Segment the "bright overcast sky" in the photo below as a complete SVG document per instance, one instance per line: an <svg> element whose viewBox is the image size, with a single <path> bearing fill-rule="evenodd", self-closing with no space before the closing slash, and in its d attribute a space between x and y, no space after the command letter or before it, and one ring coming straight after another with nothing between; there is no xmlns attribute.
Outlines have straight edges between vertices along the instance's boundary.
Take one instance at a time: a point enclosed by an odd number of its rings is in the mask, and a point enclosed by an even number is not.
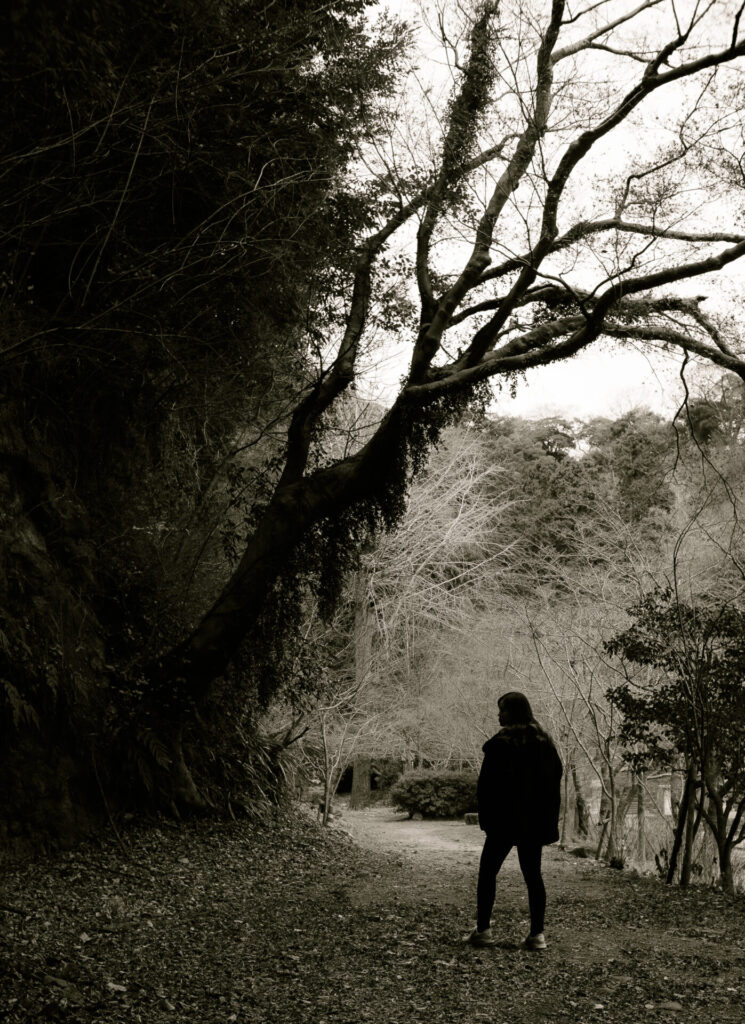
<svg viewBox="0 0 745 1024"><path fill-rule="evenodd" d="M682 356L679 352L668 355L659 352L621 347L614 343L598 342L588 350L567 361L532 369L518 382L515 398L506 387L501 392L495 388L494 412L502 415L535 418L558 416L569 419L586 419L598 416L616 417L637 406L647 407L665 416L673 415L685 395L680 376ZM400 352L383 358L361 389L365 397L389 405L393 402L410 353ZM692 370L686 376L691 390L701 375Z"/></svg>
<svg viewBox="0 0 745 1024"><path fill-rule="evenodd" d="M519 385L514 399L504 392L496 398L495 411L502 415L516 415L532 418L557 415L569 419L584 419L600 416L615 418L637 406L645 406L663 415L670 415L680 406L684 391L679 375L681 355L668 356L631 349L622 350L599 344L571 360L532 370Z"/></svg>

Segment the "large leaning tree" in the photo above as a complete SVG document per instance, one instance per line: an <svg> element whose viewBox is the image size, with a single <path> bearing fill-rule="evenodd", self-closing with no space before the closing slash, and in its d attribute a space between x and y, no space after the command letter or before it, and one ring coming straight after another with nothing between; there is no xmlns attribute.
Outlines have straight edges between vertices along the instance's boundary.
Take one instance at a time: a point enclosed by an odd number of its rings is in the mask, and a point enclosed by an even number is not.
<svg viewBox="0 0 745 1024"><path fill-rule="evenodd" d="M197 699L225 669L267 601L292 549L316 531L336 532L353 544L356 521L395 523L409 476L444 426L464 409L483 384L573 356L601 337L661 344L700 356L745 378L745 357L732 347L725 331L703 308L703 298L680 285L721 270L745 257L745 230L733 230L745 208L742 164L745 34L743 3L614 2L581 4L507 1L476 3L471 11L439 15L443 49L448 55L456 83L421 157L404 138L366 155L367 181L380 195L375 225L356 245L342 328L334 353L299 399L289 422L284 460L273 492L225 589L191 634L159 665ZM410 325L410 362L396 398L364 445L342 458L324 461L314 448L326 415L358 378L376 285L376 265L400 238L411 248L410 281L418 295L419 319Z"/></svg>

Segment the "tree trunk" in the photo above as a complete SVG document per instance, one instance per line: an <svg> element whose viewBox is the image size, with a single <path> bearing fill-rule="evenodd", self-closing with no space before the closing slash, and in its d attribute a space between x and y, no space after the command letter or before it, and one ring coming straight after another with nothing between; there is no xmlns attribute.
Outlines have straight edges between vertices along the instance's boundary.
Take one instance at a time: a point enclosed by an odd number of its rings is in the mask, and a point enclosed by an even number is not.
<svg viewBox="0 0 745 1024"><path fill-rule="evenodd" d="M574 787L575 799L575 809L574 820L575 830L579 836L585 838L589 835L590 817L589 807L583 791L577 771L576 762L573 761L570 768Z"/></svg>
<svg viewBox="0 0 745 1024"><path fill-rule="evenodd" d="M670 793L671 811L674 818L679 819L681 805L684 787L684 774L676 769L672 769L670 775Z"/></svg>
<svg viewBox="0 0 745 1024"><path fill-rule="evenodd" d="M239 563L220 596L190 636L165 657L150 667L148 675L155 680L162 678L167 686L179 680L184 698L202 702L208 695L211 682L225 672L244 638L258 618L280 573L287 563L288 554L307 533L308 529L324 517L340 513L368 495L382 493L391 472L390 446L400 447L407 428L406 423L417 403L400 399L387 414L373 437L360 451L338 463L295 480L284 475L254 533L248 540Z"/></svg>
<svg viewBox="0 0 745 1024"><path fill-rule="evenodd" d="M666 884L671 885L674 879L679 854L682 842L695 780L695 767L692 763L688 766L680 802L676 801L677 809L677 821L672 849L670 857L666 880ZM671 784L671 799L673 790Z"/></svg>
<svg viewBox="0 0 745 1024"><path fill-rule="evenodd" d="M333 766L329 746L325 717L323 718L321 731L324 756L324 788L322 812L322 825L327 825L329 816L331 797Z"/></svg>
<svg viewBox="0 0 745 1024"><path fill-rule="evenodd" d="M610 803L607 765L604 760L600 765L601 785L599 811L599 823L603 823L609 820L610 814Z"/></svg>
<svg viewBox="0 0 745 1024"><path fill-rule="evenodd" d="M611 839L609 843L608 860L624 856L623 834L626 816L630 805L635 795L635 785L631 784L624 789L619 796L614 784L613 792L614 800L614 806L611 821Z"/></svg>
<svg viewBox="0 0 745 1024"><path fill-rule="evenodd" d="M323 808L322 811L322 823L324 826L328 824L331 806L332 792L331 794L332 787L331 772L327 771L324 782Z"/></svg>
<svg viewBox="0 0 745 1024"><path fill-rule="evenodd" d="M601 773L603 780L603 786L600 810L600 819L604 824L602 836L607 835L608 841L606 852L606 857L609 862L617 856L617 800L615 775L606 756L601 766ZM602 854L602 837L601 838L597 855L599 859Z"/></svg>
<svg viewBox="0 0 745 1024"><path fill-rule="evenodd" d="M643 866L646 862L646 845L645 822L645 778L643 773L640 773L637 779L637 859Z"/></svg>
<svg viewBox="0 0 745 1024"><path fill-rule="evenodd" d="M603 847L610 823L610 818L601 819L601 828L600 835L595 854L595 859L600 861Z"/></svg>
<svg viewBox="0 0 745 1024"><path fill-rule="evenodd" d="M349 805L351 809L361 809L369 805L371 790L370 782L371 766L371 759L367 756L359 756L354 758L353 769L352 786Z"/></svg>
<svg viewBox="0 0 745 1024"><path fill-rule="evenodd" d="M258 617L287 556L316 517L312 513L314 502L301 502L299 493L293 502L289 494L281 501L275 501L248 542L241 561L221 595L190 636L150 671L157 678L160 674L166 687L175 679L182 682L181 690L185 700L192 699L201 703L208 695L211 682L223 674L240 646L241 641Z"/></svg>
<svg viewBox="0 0 745 1024"><path fill-rule="evenodd" d="M611 819L610 811L611 805L608 775L608 766L605 760L602 760L600 765L601 785L600 803L598 815L599 819L600 833L595 855L596 860L601 859L606 838L608 836Z"/></svg>
<svg viewBox="0 0 745 1024"><path fill-rule="evenodd" d="M566 845L566 834L568 811L568 777L569 773L565 770L563 778L563 794L561 820L560 838L559 843L562 848Z"/></svg>
<svg viewBox="0 0 745 1024"><path fill-rule="evenodd" d="M733 899L735 895L733 870L731 860L731 846L726 839L718 841L718 853L720 872L720 881L723 893Z"/></svg>
<svg viewBox="0 0 745 1024"><path fill-rule="evenodd" d="M181 731L178 730L171 745L171 753L172 765L170 775L173 786L173 797L174 805L177 811L184 810L188 813L205 813L212 809L209 803L198 789L185 761Z"/></svg>
<svg viewBox="0 0 745 1024"><path fill-rule="evenodd" d="M703 784L699 781L699 796L695 818L693 825L693 838L695 839L699 829L703 816L705 794Z"/></svg>
<svg viewBox="0 0 745 1024"><path fill-rule="evenodd" d="M693 841L695 833L694 829L695 805L696 807L695 794L695 782L692 782L688 799L687 804L685 831L685 838L683 848L683 858L681 866L680 879L679 885L685 889L690 883L692 860Z"/></svg>
<svg viewBox="0 0 745 1024"><path fill-rule="evenodd" d="M731 860L734 834L730 835L729 822L729 814L731 807L724 798L722 791L722 780L718 768L707 761L701 776L701 802L708 798L708 804L706 816L708 824L714 836L717 846L720 874L720 883L724 894L732 898L735 896L733 870Z"/></svg>

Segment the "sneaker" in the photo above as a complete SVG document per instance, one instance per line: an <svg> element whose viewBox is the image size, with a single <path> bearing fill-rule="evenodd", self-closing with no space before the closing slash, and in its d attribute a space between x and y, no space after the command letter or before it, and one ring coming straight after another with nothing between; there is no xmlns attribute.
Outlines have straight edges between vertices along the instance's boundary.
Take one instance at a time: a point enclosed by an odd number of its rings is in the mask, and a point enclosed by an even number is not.
<svg viewBox="0 0 745 1024"><path fill-rule="evenodd" d="M496 940L494 939L491 928L481 931L474 927L473 931L465 936L462 941L475 947L486 947L493 946Z"/></svg>
<svg viewBox="0 0 745 1024"><path fill-rule="evenodd" d="M524 941L523 946L526 950L535 951L543 950L547 949L547 945L544 934L542 932L535 935L528 935Z"/></svg>

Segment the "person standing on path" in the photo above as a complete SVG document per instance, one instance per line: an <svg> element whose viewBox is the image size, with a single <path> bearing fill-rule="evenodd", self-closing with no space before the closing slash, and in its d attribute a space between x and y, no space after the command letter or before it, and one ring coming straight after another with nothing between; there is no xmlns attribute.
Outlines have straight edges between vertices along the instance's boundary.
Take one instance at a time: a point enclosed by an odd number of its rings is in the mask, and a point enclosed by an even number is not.
<svg viewBox="0 0 745 1024"><path fill-rule="evenodd" d="M528 890L531 927L523 947L532 950L545 950L544 923L546 893L541 871L542 847L559 840L560 783L563 771L562 763L551 738L534 719L529 701L521 692L508 692L498 699L500 731L483 745L484 756L477 787L479 826L486 834L480 861L477 889L477 926L464 940L476 947L495 945L491 929L491 917L496 891L496 877L509 851L516 845L520 865Z"/></svg>

